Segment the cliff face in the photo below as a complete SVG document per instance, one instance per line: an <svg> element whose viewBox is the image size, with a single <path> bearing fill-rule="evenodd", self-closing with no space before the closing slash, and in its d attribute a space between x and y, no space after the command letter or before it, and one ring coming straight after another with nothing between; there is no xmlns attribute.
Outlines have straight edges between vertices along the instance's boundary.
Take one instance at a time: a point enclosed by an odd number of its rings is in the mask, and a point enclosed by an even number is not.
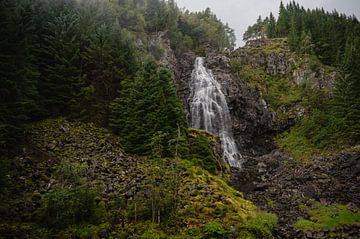
<svg viewBox="0 0 360 239"><path fill-rule="evenodd" d="M273 114L268 109L264 100L262 99L261 94L258 90L253 89L244 81L235 77L231 72L230 58L211 52L206 57L207 67L212 70L214 75L219 83L221 84L223 92L227 98L229 108L232 120L232 126L235 138L242 153L258 153L260 154L266 152L267 148L259 147L254 143L258 137L272 130L274 126L273 121ZM265 146L262 143L261 146Z"/></svg>
<svg viewBox="0 0 360 239"><path fill-rule="evenodd" d="M264 147L258 147L254 143L255 139L265 133L273 130L273 119L274 115L268 109L264 100L263 100L259 91L251 88L246 82L234 76L231 72L231 67L230 58L224 55L217 53L209 48L205 58L206 67L212 71L217 81L221 84L222 90L226 97L231 116L234 135L241 152L247 152L252 154L257 153L261 154L266 152L272 146ZM158 44L164 49L164 53L159 62L165 66L173 70L178 94L183 103L188 120L189 120L189 108L190 82L196 56L195 52L187 52L177 57L171 49L165 33L155 37Z"/></svg>
<svg viewBox="0 0 360 239"><path fill-rule="evenodd" d="M287 74L291 71L291 67L294 63L294 60L291 56L290 50L287 45L287 41L284 39L269 40L267 39L259 39L261 40L248 41L244 47L238 49L233 52L232 56L236 58L243 64L250 65L253 67L259 68L263 70L270 75L277 75L279 74L283 75Z"/></svg>
<svg viewBox="0 0 360 239"><path fill-rule="evenodd" d="M241 64L248 65L255 68L262 69L266 74L274 76L278 75L283 76L289 76L292 81L298 85L300 85L307 81L309 81L315 86L321 89L323 88L332 89L334 82L336 73L334 69L328 66L323 65L317 60L305 55L301 56L298 56L291 52L287 44L287 38L280 38L278 39L261 39L248 41L245 46L236 50L231 54L233 58L237 59Z"/></svg>
<svg viewBox="0 0 360 239"><path fill-rule="evenodd" d="M209 48L205 56L206 67L212 71L216 79L220 83L231 113L233 131L237 143L242 153L253 155L259 155L267 153L273 149L273 145L268 141L268 135L285 129L294 124L298 117L306 114L306 110L303 106L300 89L304 84L312 88L323 89L331 94L336 74L333 68L321 64L318 59L314 59L307 55L300 56L290 52L286 39L258 39L260 40L249 41L245 46L234 51L227 55L220 54ZM159 63L173 70L178 95L183 103L186 115L189 121L189 108L190 82L196 56L195 52L187 52L177 56L172 50L166 33L159 33L150 39L150 44L160 46L163 50L163 55L158 59ZM247 76L234 73L234 61L238 62L242 68L251 69ZM255 80L260 74L264 79L254 85ZM270 86L276 85L276 90L284 91L274 93ZM290 93L284 98L282 94L289 89ZM274 81L269 83L269 79Z"/></svg>

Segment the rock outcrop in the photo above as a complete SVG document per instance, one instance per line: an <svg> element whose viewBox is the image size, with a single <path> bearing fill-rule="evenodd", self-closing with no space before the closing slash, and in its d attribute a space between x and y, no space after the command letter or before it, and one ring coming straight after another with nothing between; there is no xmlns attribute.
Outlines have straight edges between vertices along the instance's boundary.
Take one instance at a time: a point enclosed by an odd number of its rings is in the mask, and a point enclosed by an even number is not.
<svg viewBox="0 0 360 239"><path fill-rule="evenodd" d="M294 62L289 49L287 45L287 41L284 39L268 40L270 39L257 39L259 40L248 41L246 45L242 48L236 50L231 54L235 57L241 62L239 63L250 65L257 68L263 69L267 74L272 75L277 75L279 74L284 75L289 73Z"/></svg>
<svg viewBox="0 0 360 239"><path fill-rule="evenodd" d="M258 91L249 87L244 81L235 77L231 74L230 63L230 59L227 57L213 52L209 52L206 57L206 63L208 68L212 70L217 81L221 84L223 93L224 93L227 99L230 112L232 119L232 126L235 138L242 153L257 154L262 154L266 152L268 148L256 144L256 138L260 137L273 129L273 114L268 109L265 102L261 97L261 93Z"/></svg>
<svg viewBox="0 0 360 239"><path fill-rule="evenodd" d="M300 85L306 82L320 89L324 88L331 89L335 81L336 71L330 67L323 65L316 59L312 59L308 56L300 57L290 51L286 38L280 39L260 39L248 41L244 47L239 48L232 53L232 57L236 59L242 64L249 65L255 68L261 69L266 73L270 75L289 75L291 80L296 84Z"/></svg>

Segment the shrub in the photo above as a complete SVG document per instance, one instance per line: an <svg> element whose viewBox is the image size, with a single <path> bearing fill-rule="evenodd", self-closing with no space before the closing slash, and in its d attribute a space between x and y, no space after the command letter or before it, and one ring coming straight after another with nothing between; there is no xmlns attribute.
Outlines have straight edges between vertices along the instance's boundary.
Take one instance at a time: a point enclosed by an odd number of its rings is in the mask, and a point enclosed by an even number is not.
<svg viewBox="0 0 360 239"><path fill-rule="evenodd" d="M37 212L39 223L47 227L55 229L62 229L67 227L73 225L81 223L86 222L92 223L97 221L97 213L96 208L97 208L95 200L96 194L93 190L86 186L81 186L73 189L67 189L63 188L55 189L47 193L43 199L40 207Z"/></svg>
<svg viewBox="0 0 360 239"><path fill-rule="evenodd" d="M204 239L205 238L211 239L216 238L224 238L225 234L226 236L226 231L220 223L215 221L213 221L204 225L203 230L203 232L205 235Z"/></svg>
<svg viewBox="0 0 360 239"><path fill-rule="evenodd" d="M216 173L216 168L217 164L218 164L212 148L211 146L211 142L208 135L203 134L203 133L195 131L195 133L191 134L190 145L190 153L192 157L192 161L196 164L194 165L200 166L211 173Z"/></svg>

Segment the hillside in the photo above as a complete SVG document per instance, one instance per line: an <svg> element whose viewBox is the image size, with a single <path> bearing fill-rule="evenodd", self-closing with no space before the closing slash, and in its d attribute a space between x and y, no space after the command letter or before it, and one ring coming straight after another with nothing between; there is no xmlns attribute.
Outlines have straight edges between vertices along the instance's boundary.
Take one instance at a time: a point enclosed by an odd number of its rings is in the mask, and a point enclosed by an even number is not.
<svg viewBox="0 0 360 239"><path fill-rule="evenodd" d="M236 188L245 193L246 197L264 209L269 211L276 212L279 216L279 226L276 233L280 238L342 238L356 238L359 231L358 222L358 214L351 215L351 211L358 213L360 190L358 182L360 164L359 151L359 146L338 145L331 148L322 148L317 145L305 144L303 135L301 139L294 131L296 129L303 130L302 122L311 115L312 110L324 101L329 101L333 94L336 71L334 67L325 65L308 55L301 55L291 52L285 38L263 39L248 41L245 47L237 49L231 54L232 68L234 73L244 80L252 87L262 92L262 96L274 115L274 130L276 149L259 157L250 156L244 165L244 170L237 175L232 181ZM299 222L299 218L308 218L312 218L303 224ZM310 97L316 97L316 102L312 102ZM354 226L342 226L354 222Z"/></svg>
<svg viewBox="0 0 360 239"><path fill-rule="evenodd" d="M57 120L49 120L33 125L27 136L28 144L19 155L13 158L6 175L1 182L6 184L8 190L1 197L1 214L0 235L5 238L130 238L171 238L242 237L253 238L271 235L271 229L276 223L276 215L259 212L252 203L244 199L242 194L226 184L226 179L210 173L199 165L206 158L216 154L217 139L203 131L191 131L190 150L194 160L169 159L157 159L146 157L131 156L124 153L117 137L105 129L99 128L91 124L73 123L61 119ZM195 161L196 156L201 161Z"/></svg>
<svg viewBox="0 0 360 239"><path fill-rule="evenodd" d="M356 18L320 9L305 9L294 2L280 4L279 17L260 17L244 34L245 46L235 49L235 32L208 8L198 13L180 9L173 0L5 0L0 3L0 239L55 238L211 239L310 238L357 238L360 233L360 54L360 23Z"/></svg>

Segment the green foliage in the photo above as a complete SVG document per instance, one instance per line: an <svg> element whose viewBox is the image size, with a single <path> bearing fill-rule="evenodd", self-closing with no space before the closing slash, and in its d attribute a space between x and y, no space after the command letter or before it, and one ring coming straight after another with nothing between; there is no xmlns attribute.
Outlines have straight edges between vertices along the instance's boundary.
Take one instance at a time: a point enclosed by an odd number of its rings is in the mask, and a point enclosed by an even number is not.
<svg viewBox="0 0 360 239"><path fill-rule="evenodd" d="M278 19L276 23L276 34L278 37L282 37L287 36L287 34L289 30L289 24L290 22L289 15L284 6L282 1L281 1L279 9L279 15Z"/></svg>
<svg viewBox="0 0 360 239"><path fill-rule="evenodd" d="M255 217L250 219L246 221L244 226L247 230L247 231L251 233L248 238L270 238L272 235L272 231L277 224L278 223L278 219L276 215L271 213L259 212L258 212Z"/></svg>
<svg viewBox="0 0 360 239"><path fill-rule="evenodd" d="M32 223L0 223L0 235L4 238L11 238L18 237L16 238L24 237L24 235L31 235L31 238L35 238L44 239L51 238L51 235L49 230L42 228L41 228L36 225Z"/></svg>
<svg viewBox="0 0 360 239"><path fill-rule="evenodd" d="M191 38L193 46L195 49L195 51L201 51L205 47L209 45L218 50L231 49L235 48L235 40L236 40L234 32L228 25L224 25L208 7L205 11L193 13L185 12L179 20L178 27L181 34L186 40L187 36Z"/></svg>
<svg viewBox="0 0 360 239"><path fill-rule="evenodd" d="M1 73L0 90L1 103L0 108L0 145L2 153L14 147L14 141L19 141L29 122L45 117L59 115L83 119L92 118L104 120L107 112L107 103L114 98L117 91L117 85L121 79L132 74L135 64L135 53L133 41L125 30L119 28L115 21L115 15L109 7L110 5L101 1L57 1L23 0L9 1L1 1L0 8L1 43L0 66Z"/></svg>
<svg viewBox="0 0 360 239"><path fill-rule="evenodd" d="M43 27L46 34L42 40L43 47L40 54L41 60L41 79L39 82L39 90L42 98L41 101L44 109L48 109L52 115L59 115L63 112L67 115L80 111L80 100L84 97L82 94L82 88L85 87L85 73L81 71L81 66L79 65L81 61L80 44L80 33L78 16L74 9L68 9L68 11L61 12L53 16L51 20ZM70 7L65 5L65 8Z"/></svg>
<svg viewBox="0 0 360 239"><path fill-rule="evenodd" d="M4 155L17 143L20 141L27 123L33 118L38 109L36 102L38 98L38 92L36 86L39 74L38 68L36 64L35 54L36 52L36 37L34 23L34 12L30 1L13 1L7 0L0 3L0 70L1 74L0 79L0 154Z"/></svg>
<svg viewBox="0 0 360 239"><path fill-rule="evenodd" d="M55 167L55 170L54 175L59 181L62 185L80 185L84 183L87 168L88 168L86 164L82 164L67 162L65 162Z"/></svg>
<svg viewBox="0 0 360 239"><path fill-rule="evenodd" d="M183 116L182 106L177 96L171 73L167 70L163 68L158 68L154 62L148 61L143 64L141 69L134 80L127 80L122 83L119 97L111 105L112 112L110 120L110 124L121 137L125 148L130 152L142 154L149 153L152 149L158 155L169 155L168 148L169 141L182 135L186 123Z"/></svg>
<svg viewBox="0 0 360 239"><path fill-rule="evenodd" d="M290 109L295 104L301 101L302 99L301 89L297 86L291 80L286 77L276 76L271 76L267 74L263 71L259 69L246 65L235 66L232 67L234 73L238 75L240 79L244 80L248 83L254 88L260 90L264 99L270 108L271 109L276 112L279 120L286 119L290 117L295 112L290 111L286 112L282 109Z"/></svg>
<svg viewBox="0 0 360 239"><path fill-rule="evenodd" d="M192 129L191 128L189 138L190 136L190 154L191 160L194 164L203 168L213 174L217 173L216 172L218 163L212 147L211 136L207 135L206 133L199 130Z"/></svg>
<svg viewBox="0 0 360 239"><path fill-rule="evenodd" d="M156 161L152 160L150 165L146 165L146 179L140 187L139 191L134 195L134 199L127 204L126 211L126 217L128 221L135 223L140 220L144 221L148 224L163 228L168 227L174 227L177 219L176 216L179 204L180 172L177 160L164 159ZM152 233L152 230L147 233ZM147 225L146 228L150 228Z"/></svg>
<svg viewBox="0 0 360 239"><path fill-rule="evenodd" d="M347 44L345 58L343 63L342 68L337 75L335 86L335 93L333 108L334 106L335 116L343 121L347 126L344 133L353 145L360 141L360 72L360 59L359 61L360 53L360 37L357 37L354 41Z"/></svg>
<svg viewBox="0 0 360 239"><path fill-rule="evenodd" d="M248 27L243 36L243 40L246 40L260 38L264 38L266 33L267 29L269 29L269 19L267 18L263 20L262 19L260 15L256 23L253 25Z"/></svg>
<svg viewBox="0 0 360 239"><path fill-rule="evenodd" d="M87 183L86 173L87 171L87 165L83 164L75 163L68 161L64 161L59 165L54 167L54 171L52 175L58 183L49 191L43 195L40 205L35 214L39 224L51 229L58 230L65 229L69 227L85 223L96 224L102 215L102 208L96 203L97 191Z"/></svg>
<svg viewBox="0 0 360 239"><path fill-rule="evenodd" d="M169 237L163 232L163 231L159 229L154 225L148 222L147 229L141 234L140 239L164 239Z"/></svg>
<svg viewBox="0 0 360 239"><path fill-rule="evenodd" d="M211 221L211 222L206 223L203 228L203 232L205 236L204 238L214 239L219 238L224 238L226 234L226 231L220 223L215 221Z"/></svg>
<svg viewBox="0 0 360 239"><path fill-rule="evenodd" d="M54 189L47 193L44 197L40 208L38 211L38 217L39 223L47 227L54 229L62 229L72 225L81 223L88 222L92 223L97 221L96 208L96 201L95 203L96 192L90 188L85 186L81 186L71 189L62 188Z"/></svg>
<svg viewBox="0 0 360 239"><path fill-rule="evenodd" d="M96 225L88 224L72 225L68 228L62 231L61 231L60 235L65 238L94 238L98 237L98 236L102 231L106 231L109 230L111 225L108 223L102 223L104 224Z"/></svg>
<svg viewBox="0 0 360 239"><path fill-rule="evenodd" d="M348 130L344 120L336 116L336 113L328 106L324 109L315 109L309 116L305 116L288 132L286 132L277 137L276 141L282 148L287 150L295 159L305 159L316 153L325 152L330 149L338 149L342 146L351 143L350 139L351 136L346 134Z"/></svg>
<svg viewBox="0 0 360 239"><path fill-rule="evenodd" d="M299 34L296 25L295 20L296 19L292 18L290 24L289 32L288 37L288 42L290 50L295 51L298 49L299 43Z"/></svg>
<svg viewBox="0 0 360 239"><path fill-rule="evenodd" d="M296 222L294 226L298 229L302 231L314 231L323 230L332 231L340 228L345 225L352 225L360 223L360 214L359 210L351 210L348 206L339 204L323 205L319 203L316 203L314 208L308 210L310 215L311 215L309 220L304 219L300 219L300 220Z"/></svg>

